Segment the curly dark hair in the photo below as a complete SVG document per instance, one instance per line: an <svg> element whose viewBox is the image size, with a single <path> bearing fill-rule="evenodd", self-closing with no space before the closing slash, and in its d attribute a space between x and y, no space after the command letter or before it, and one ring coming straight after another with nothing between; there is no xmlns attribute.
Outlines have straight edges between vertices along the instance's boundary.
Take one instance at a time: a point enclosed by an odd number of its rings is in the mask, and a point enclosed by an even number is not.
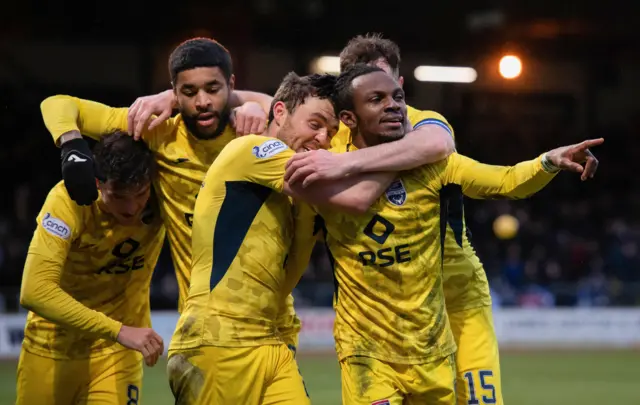
<svg viewBox="0 0 640 405"><path fill-rule="evenodd" d="M233 72L233 66L231 56L227 49L215 40L207 38L192 38L182 43L174 49L169 58L169 70L171 81L175 86L177 76L180 72L200 67L219 67L228 82Z"/></svg>
<svg viewBox="0 0 640 405"><path fill-rule="evenodd" d="M313 74L305 76L299 76L294 72L290 72L284 78L274 96L268 118L270 122L274 120L273 106L278 102L283 102L290 113L293 113L297 107L305 102L308 97L317 97L321 99L328 99L332 101L335 85L337 77L330 74Z"/></svg>
<svg viewBox="0 0 640 405"><path fill-rule="evenodd" d="M399 73L400 55L400 50L397 44L390 40L382 37L382 34L376 33L371 33L364 35L359 35L351 39L343 49L340 54L340 68L342 72L355 65L360 63L369 64L375 62L380 59L384 59L395 73Z"/></svg>
<svg viewBox="0 0 640 405"><path fill-rule="evenodd" d="M383 72L385 71L376 66L360 63L361 64L356 64L348 68L339 75L336 82L333 99L334 107L337 112L354 109L353 96L353 81L358 77L376 72Z"/></svg>
<svg viewBox="0 0 640 405"><path fill-rule="evenodd" d="M119 188L125 188L141 186L151 181L155 174L156 168L154 156L145 143L146 142L135 140L125 132L121 131L115 131L101 138L94 148L94 157L97 171L103 182L111 180Z"/></svg>

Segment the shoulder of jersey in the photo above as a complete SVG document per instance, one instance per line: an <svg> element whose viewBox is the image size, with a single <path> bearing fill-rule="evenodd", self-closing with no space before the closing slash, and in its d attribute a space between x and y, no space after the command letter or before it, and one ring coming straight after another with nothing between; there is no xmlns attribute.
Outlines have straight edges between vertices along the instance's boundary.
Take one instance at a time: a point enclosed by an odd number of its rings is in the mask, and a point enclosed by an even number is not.
<svg viewBox="0 0 640 405"><path fill-rule="evenodd" d="M407 105L407 113L409 120L415 130L423 125L431 124L439 126L448 132L451 136L455 138L452 126L449 123L444 116L434 111L429 110L421 111Z"/></svg>
<svg viewBox="0 0 640 405"><path fill-rule="evenodd" d="M71 237L72 231L69 225L61 218L52 215L51 211L42 211L41 225L44 230L50 234L56 237L67 240ZM54 204L62 203L69 207L74 207L78 210L82 210L82 207L76 205L71 199L62 180L51 189L49 198L53 197L56 199Z"/></svg>
<svg viewBox="0 0 640 405"><path fill-rule="evenodd" d="M82 208L82 207L76 204L71 198L65 185L63 180L60 180L51 190L49 195L54 196L58 200L64 200L65 202L69 202L71 207L75 207Z"/></svg>
<svg viewBox="0 0 640 405"><path fill-rule="evenodd" d="M427 119L433 119L443 121L448 124L448 122L444 116L439 113L435 111L429 110L419 110L410 106L407 106L407 114L412 124L415 124L414 120L420 121Z"/></svg>
<svg viewBox="0 0 640 405"><path fill-rule="evenodd" d="M238 148L250 148L250 152L255 158L262 159L268 158L276 155L288 149L288 146L282 141L276 138L259 135L245 135L234 140L229 144L235 143Z"/></svg>

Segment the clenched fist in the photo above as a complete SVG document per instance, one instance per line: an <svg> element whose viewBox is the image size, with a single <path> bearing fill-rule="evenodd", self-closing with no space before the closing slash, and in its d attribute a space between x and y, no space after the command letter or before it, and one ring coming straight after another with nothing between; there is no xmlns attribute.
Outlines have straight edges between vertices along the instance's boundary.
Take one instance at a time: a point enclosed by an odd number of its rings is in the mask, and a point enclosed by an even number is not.
<svg viewBox="0 0 640 405"><path fill-rule="evenodd" d="M145 364L148 366L154 366L160 356L164 351L164 346L162 338L152 329L148 328L143 328L131 327L123 325L121 328L117 338L117 342L128 348L141 352L144 356Z"/></svg>

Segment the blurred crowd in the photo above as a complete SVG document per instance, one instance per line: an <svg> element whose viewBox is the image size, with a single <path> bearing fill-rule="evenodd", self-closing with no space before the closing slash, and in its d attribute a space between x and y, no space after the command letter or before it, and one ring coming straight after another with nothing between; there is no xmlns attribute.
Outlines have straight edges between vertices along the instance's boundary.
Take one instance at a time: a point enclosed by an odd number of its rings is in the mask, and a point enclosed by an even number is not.
<svg viewBox="0 0 640 405"><path fill-rule="evenodd" d="M448 117L456 129L458 149L463 154L490 164L513 164L531 158L550 148L598 136L606 137L605 145L593 151L600 160L600 168L595 179L584 183L574 174L562 173L543 191L529 200L513 201L483 201L465 200L466 222L472 233L472 243L484 265L490 282L494 306L552 307L557 306L625 306L640 305L640 188L634 175L634 162L640 162L640 150L633 136L633 121L624 126L578 130L572 127L519 124L508 120L484 122L462 115ZM50 188L60 180L59 154L40 118L39 102L50 93L31 93L9 88L0 92L0 106L12 105L12 109L0 108L0 130L3 135L0 151L0 172L3 176L0 212L0 311L16 311L24 261L35 224L35 218ZM331 306L334 286L331 269L323 246L319 243L315 248L312 260L295 293L298 306ZM151 305L155 309L174 309L177 301L177 288L168 249L164 249L153 278ZM492 223L497 216L507 213L519 219L520 228L516 238L501 241L493 234ZM73 94L115 105L128 105L136 96L101 91L94 93L78 92Z"/></svg>

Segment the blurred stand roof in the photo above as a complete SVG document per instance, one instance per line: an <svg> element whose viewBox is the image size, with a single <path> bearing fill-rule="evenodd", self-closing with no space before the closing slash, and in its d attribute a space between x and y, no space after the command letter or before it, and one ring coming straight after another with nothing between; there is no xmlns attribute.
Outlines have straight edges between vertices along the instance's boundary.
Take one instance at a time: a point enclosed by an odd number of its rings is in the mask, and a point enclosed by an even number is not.
<svg viewBox="0 0 640 405"><path fill-rule="evenodd" d="M116 0L98 2L71 0L46 1L26 0L7 5L0 20L0 42L15 40L42 39L67 41L159 43L178 40L197 35L210 35L231 46L246 44L293 49L318 50L339 50L352 35L378 30L399 43L405 52L424 51L444 55L461 49L482 51L487 48L513 43L539 53L572 57L604 52L632 50L640 38L638 27L640 13L634 1L564 1L538 0L534 2L499 0L398 1L364 0L244 0L221 1L187 0L171 3Z"/></svg>

